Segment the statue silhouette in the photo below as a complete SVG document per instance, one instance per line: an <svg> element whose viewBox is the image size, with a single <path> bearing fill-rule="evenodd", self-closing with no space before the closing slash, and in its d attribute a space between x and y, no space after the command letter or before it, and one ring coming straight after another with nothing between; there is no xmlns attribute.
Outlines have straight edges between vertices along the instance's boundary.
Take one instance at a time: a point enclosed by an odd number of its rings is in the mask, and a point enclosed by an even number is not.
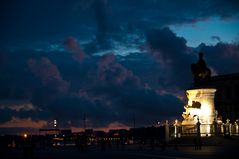
<svg viewBox="0 0 239 159"><path fill-rule="evenodd" d="M191 69L194 79L194 85L197 86L201 86L206 84L210 81L211 77L211 72L209 68L207 67L206 63L203 58L203 54L201 51L199 54L199 58L198 62L191 65Z"/></svg>

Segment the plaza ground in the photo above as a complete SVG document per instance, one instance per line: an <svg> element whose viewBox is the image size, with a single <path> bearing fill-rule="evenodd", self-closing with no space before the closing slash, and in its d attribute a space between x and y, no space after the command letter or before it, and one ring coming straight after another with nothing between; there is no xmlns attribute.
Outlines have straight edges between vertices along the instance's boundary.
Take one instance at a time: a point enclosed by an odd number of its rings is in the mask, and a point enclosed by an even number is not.
<svg viewBox="0 0 239 159"><path fill-rule="evenodd" d="M143 148L138 145L126 145L124 149L120 148L122 147L116 148L117 147L107 148L103 152L99 146L88 146L87 150L80 151L75 147L72 146L68 147L55 147L40 149L35 150L33 158L36 159L102 159L100 158L109 159L175 159L185 159L192 158L199 159L224 158L228 159L234 158L238 158L239 152L239 144L229 144L223 145L224 144L216 146L203 146L201 150L195 150L193 145L179 145L177 151L174 146L167 146L163 152L160 147L155 147L153 151L151 149L148 145ZM0 159L25 159L22 150L18 149L6 149L4 150L0 150Z"/></svg>

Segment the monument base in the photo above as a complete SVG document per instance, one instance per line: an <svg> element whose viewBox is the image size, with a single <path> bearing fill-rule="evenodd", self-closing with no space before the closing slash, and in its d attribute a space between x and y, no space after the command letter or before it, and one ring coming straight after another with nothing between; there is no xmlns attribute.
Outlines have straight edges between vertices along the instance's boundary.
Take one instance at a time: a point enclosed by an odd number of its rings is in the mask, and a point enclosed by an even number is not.
<svg viewBox="0 0 239 159"><path fill-rule="evenodd" d="M202 136L207 135L209 135L212 131L213 126L212 125L216 117L215 112L214 100L216 89L212 88L203 88L201 89L195 89L187 90L186 92L188 100L188 105L184 106L185 110L182 115L184 119L182 122L183 132L184 133L190 133L195 132L195 127L198 121L200 122L200 131L202 135Z"/></svg>

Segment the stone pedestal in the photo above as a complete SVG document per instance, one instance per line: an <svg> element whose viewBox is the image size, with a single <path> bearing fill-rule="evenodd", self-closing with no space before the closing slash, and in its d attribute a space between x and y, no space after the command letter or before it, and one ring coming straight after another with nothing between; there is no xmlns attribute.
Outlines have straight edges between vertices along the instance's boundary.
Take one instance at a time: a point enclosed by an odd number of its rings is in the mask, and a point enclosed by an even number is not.
<svg viewBox="0 0 239 159"><path fill-rule="evenodd" d="M217 89L211 88L203 88L201 89L194 89L188 90L186 91L187 95L188 101L187 105L183 108L185 108L185 111L182 115L184 119L182 122L182 126L191 125L196 125L197 121L197 117L200 121L201 125L201 133L204 134L209 134L210 132L211 126L209 125L212 125L215 119L215 113L214 98L216 90Z"/></svg>

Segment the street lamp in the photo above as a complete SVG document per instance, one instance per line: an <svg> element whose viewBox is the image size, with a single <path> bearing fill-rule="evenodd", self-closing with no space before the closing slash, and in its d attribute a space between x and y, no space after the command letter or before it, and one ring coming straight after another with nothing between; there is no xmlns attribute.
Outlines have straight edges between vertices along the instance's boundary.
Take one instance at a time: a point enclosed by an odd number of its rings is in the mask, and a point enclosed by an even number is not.
<svg viewBox="0 0 239 159"><path fill-rule="evenodd" d="M174 137L177 138L178 136L177 125L178 127L178 120L176 118L174 125Z"/></svg>
<svg viewBox="0 0 239 159"><path fill-rule="evenodd" d="M55 125L53 125L55 129L57 126L57 120L55 119L53 123Z"/></svg>
<svg viewBox="0 0 239 159"><path fill-rule="evenodd" d="M25 138L29 137L28 136L26 133L22 136Z"/></svg>

